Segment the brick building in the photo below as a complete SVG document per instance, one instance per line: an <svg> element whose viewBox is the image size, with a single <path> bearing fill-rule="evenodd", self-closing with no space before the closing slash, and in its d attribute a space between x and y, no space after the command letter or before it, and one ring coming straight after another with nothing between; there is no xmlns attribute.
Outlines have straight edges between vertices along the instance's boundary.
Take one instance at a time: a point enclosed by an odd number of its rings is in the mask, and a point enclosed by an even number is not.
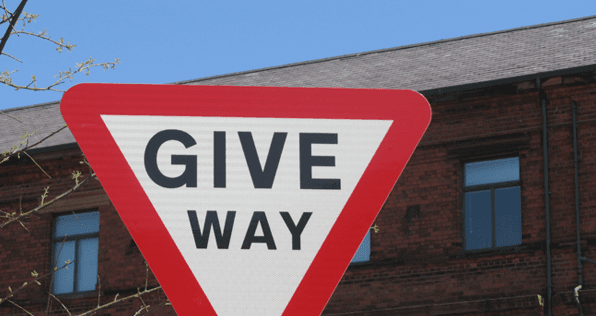
<svg viewBox="0 0 596 316"><path fill-rule="evenodd" d="M596 259L596 194L594 190L596 163L596 16L572 20L324 59L183 82L179 84L372 88L417 90L427 97L433 110L433 121L375 222L380 231L369 235L325 308L324 315L596 315L596 265L589 261ZM47 297L49 288L74 314L138 291L155 289L158 284L98 181L90 181L65 198L46 207L23 221L27 230L15 222L0 229L0 298L5 298L27 281L29 285L0 304L1 315L23 315L17 304L37 315L48 307L56 314L66 314L58 301ZM23 155L0 164L0 210L10 214L39 206L45 187L51 186L44 202L73 187L72 171L80 169L85 180L89 173L72 135L65 129L28 152L48 175L38 169L31 159ZM29 139L30 144L64 125L57 102L6 110L0 118L0 149L10 149L25 131L38 133ZM102 310L98 315L132 315L146 303L160 315L175 315L158 288L141 299L134 298ZM59 251L79 259L67 269L60 270L52 281L49 277L40 279L40 286L31 282L33 269L41 275L49 273ZM84 231L70 228L73 220L89 222ZM65 233L72 237L58 238Z"/></svg>

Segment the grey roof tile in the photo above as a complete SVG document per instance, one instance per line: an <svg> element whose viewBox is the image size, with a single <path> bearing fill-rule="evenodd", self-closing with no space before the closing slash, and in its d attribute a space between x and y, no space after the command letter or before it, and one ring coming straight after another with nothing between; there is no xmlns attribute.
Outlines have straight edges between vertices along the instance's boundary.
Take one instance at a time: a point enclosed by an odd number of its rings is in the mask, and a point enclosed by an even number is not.
<svg viewBox="0 0 596 316"><path fill-rule="evenodd" d="M29 144L33 144L55 131L59 130L65 123L61 115L59 108L59 101L4 110L0 112L0 151L1 153L15 145L19 146L19 142L25 140L19 137L27 132L30 134L37 132L37 134L29 138ZM37 148L49 147L63 144L74 143L74 138L68 128L43 141Z"/></svg>

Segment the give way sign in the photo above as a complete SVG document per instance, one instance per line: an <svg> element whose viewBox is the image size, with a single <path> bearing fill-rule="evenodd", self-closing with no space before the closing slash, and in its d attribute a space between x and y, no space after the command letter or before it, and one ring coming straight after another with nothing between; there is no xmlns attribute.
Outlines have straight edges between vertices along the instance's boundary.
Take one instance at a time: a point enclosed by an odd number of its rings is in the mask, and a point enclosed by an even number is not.
<svg viewBox="0 0 596 316"><path fill-rule="evenodd" d="M403 90L156 85L80 84L68 90L60 102L63 117L131 234L179 315L319 315L322 311L430 122L431 112L428 101L416 91Z"/></svg>

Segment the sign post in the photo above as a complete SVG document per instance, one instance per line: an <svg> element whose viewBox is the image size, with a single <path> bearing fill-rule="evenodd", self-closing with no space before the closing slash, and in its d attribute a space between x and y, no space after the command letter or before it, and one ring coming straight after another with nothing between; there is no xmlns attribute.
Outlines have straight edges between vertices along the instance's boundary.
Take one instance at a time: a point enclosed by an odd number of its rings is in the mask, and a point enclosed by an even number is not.
<svg viewBox="0 0 596 316"><path fill-rule="evenodd" d="M60 103L63 117L138 246L179 315L319 315L322 311L430 122L431 110L425 98L414 91L403 90L154 85L81 84L68 90Z"/></svg>

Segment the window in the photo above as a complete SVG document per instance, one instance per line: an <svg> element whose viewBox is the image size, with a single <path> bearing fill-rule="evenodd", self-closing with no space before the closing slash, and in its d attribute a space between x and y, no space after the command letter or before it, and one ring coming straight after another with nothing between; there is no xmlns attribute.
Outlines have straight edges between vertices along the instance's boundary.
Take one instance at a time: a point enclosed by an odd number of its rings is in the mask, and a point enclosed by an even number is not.
<svg viewBox="0 0 596 316"><path fill-rule="evenodd" d="M469 163L465 163L464 188L464 250L470 250L510 246L521 244L521 207L519 161L519 157Z"/></svg>
<svg viewBox="0 0 596 316"><path fill-rule="evenodd" d="M52 286L52 292L55 294L61 294L94 291L97 282L98 250L99 212L89 212L60 216L56 217L54 225L52 267L56 266L59 270L55 273ZM69 259L71 263L64 267Z"/></svg>
<svg viewBox="0 0 596 316"><path fill-rule="evenodd" d="M365 237L354 256L351 262L352 263L361 262L365 262L370 260L370 247L371 243L370 236L370 230L369 230Z"/></svg>

